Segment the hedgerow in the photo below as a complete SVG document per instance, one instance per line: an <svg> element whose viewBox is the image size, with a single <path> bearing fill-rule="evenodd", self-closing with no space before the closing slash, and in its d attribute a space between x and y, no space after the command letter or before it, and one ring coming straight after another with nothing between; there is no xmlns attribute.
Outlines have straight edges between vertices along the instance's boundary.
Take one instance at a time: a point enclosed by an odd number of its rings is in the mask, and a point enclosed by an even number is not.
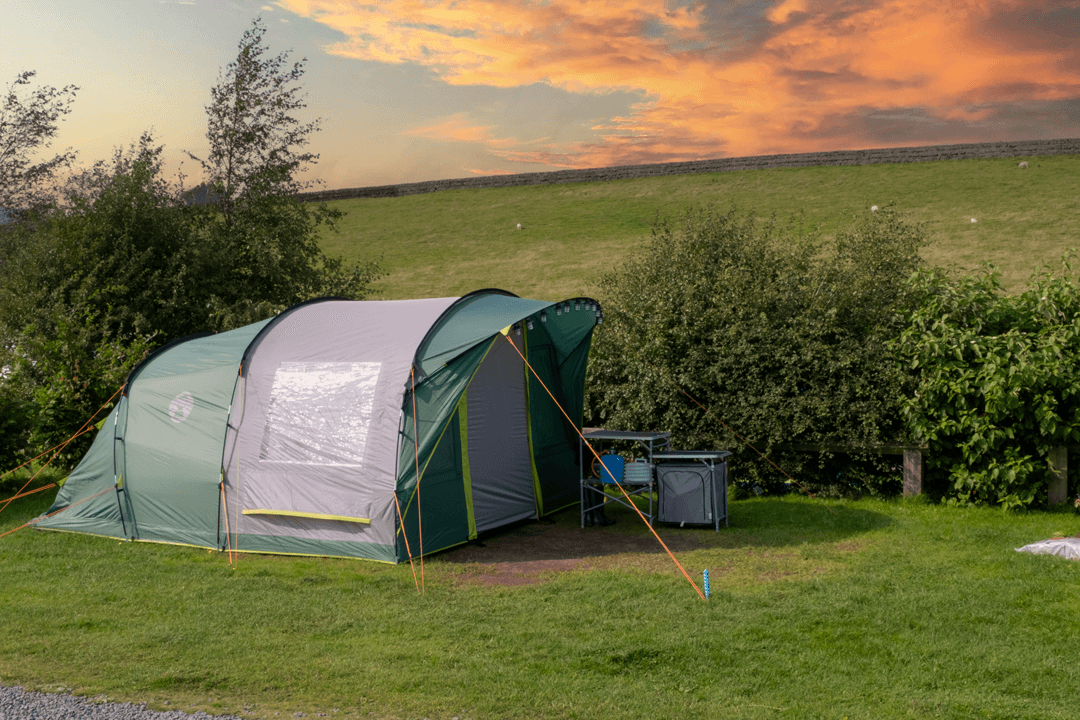
<svg viewBox="0 0 1080 720"><path fill-rule="evenodd" d="M834 238L826 239L796 216L785 222L757 220L752 213L700 208L688 211L680 223L659 222L650 244L616 271L599 279L607 321L596 337L589 370L588 422L609 427L671 430L677 447L707 449L730 448L735 479L775 492L787 487L787 479L733 434L739 433L810 489L835 491L854 487L879 494L899 490L899 474L891 471L890 458L868 453L842 454L793 452L789 446L802 444L841 445L858 450L905 440L906 432L900 413L901 399L909 393L910 377L896 362L888 343L902 331L904 319L918 303L907 280L919 266L924 232L889 209L857 215ZM684 396L680 388L709 408L715 419Z"/></svg>
<svg viewBox="0 0 1080 720"><path fill-rule="evenodd" d="M816 492L893 494L900 491L899 457L870 452L884 445L924 448L927 460L924 492L956 504L996 504L1006 509L1047 504L1051 448L1080 444L1080 287L1067 257L1057 275L1045 267L1019 296L1006 296L995 269L953 279L943 270L924 267L918 254L925 234L889 208L857 216L831 240L793 218L786 223L758 220L750 213L699 208L688 211L680 223L658 222L649 246L599 281L608 322L597 335L589 371L587 423L621 428L671 430L677 447L733 450L731 465L737 484L772 493L790 488L790 480L754 450L760 450L802 485Z"/></svg>
<svg viewBox="0 0 1080 720"><path fill-rule="evenodd" d="M980 275L946 281L940 271L921 271L912 282L923 299L894 345L900 360L917 381L916 389L902 402L902 412L913 434L928 446L929 490L957 504L990 503L1012 508L1046 504L1050 449L1080 441L1080 291L1068 257L1057 275L1045 267L1018 297L1004 294L997 272L988 265Z"/></svg>

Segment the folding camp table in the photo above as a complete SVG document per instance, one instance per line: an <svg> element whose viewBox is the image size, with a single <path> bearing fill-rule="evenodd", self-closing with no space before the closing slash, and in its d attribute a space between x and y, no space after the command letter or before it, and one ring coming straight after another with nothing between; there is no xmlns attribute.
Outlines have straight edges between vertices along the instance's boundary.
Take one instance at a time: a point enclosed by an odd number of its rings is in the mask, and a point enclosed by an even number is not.
<svg viewBox="0 0 1080 720"><path fill-rule="evenodd" d="M653 454L661 449L670 449L670 431L642 432L596 429L583 431L583 440L579 440L580 462L581 527L585 527L585 517L586 513L599 507L607 500L612 500L631 508L635 507L632 503L632 496L647 495L649 500L649 510L646 516L650 525L654 522L655 516L653 495L655 488L655 473L649 472L643 476L636 475L630 478L621 478L620 482L630 499L622 495L608 496L603 490L603 486L597 487L596 484L614 484L610 478L599 479L587 478L586 468L591 466L595 459L587 449L584 442L588 441L597 454L601 453L604 441L625 441L636 442L645 449L649 469L653 466Z"/></svg>

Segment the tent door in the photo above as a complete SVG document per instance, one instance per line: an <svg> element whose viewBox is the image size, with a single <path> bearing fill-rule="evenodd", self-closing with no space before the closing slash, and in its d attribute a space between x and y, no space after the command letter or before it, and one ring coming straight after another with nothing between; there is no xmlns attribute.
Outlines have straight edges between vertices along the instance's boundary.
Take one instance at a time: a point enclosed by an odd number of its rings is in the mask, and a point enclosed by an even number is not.
<svg viewBox="0 0 1080 720"><path fill-rule="evenodd" d="M536 516L536 502L529 449L524 364L514 348L499 335L477 371L467 390L467 441L473 505L477 532Z"/></svg>

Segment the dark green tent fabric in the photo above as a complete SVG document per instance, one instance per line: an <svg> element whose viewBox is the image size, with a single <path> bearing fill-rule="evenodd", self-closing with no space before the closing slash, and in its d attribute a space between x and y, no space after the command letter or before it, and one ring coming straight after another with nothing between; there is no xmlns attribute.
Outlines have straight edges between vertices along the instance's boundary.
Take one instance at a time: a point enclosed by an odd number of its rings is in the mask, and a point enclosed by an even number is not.
<svg viewBox="0 0 1080 720"><path fill-rule="evenodd" d="M406 401L398 473L398 496L408 518L416 510L416 458L419 462L421 479L420 508L435 501L429 498L428 478L462 477L463 466L460 399L495 344L513 344L530 365L524 400L527 407L536 517L579 502L578 430L582 421L585 367L597 313L588 309L592 299L547 303L495 295L464 298L460 313L456 307L448 311L418 350L415 394L419 443L414 445L412 405ZM423 522L424 550L431 546L430 533L441 533L459 543L475 537L476 519L471 515L465 524L460 519L462 501L467 514L476 512L461 480L457 481L460 500L446 496L452 491L441 486L430 491L455 509L451 514L427 517ZM405 523L409 550L416 555L420 539L418 524ZM399 560L408 558L405 539L398 546ZM540 381L555 395L553 400ZM463 532L464 527L471 528L472 535ZM573 424L565 418L560 404Z"/></svg>
<svg viewBox="0 0 1080 720"><path fill-rule="evenodd" d="M457 303L437 322L417 352L417 365L423 375L433 373L459 355L490 339L502 329L536 314L554 304L510 296L500 292L489 294L478 294L467 296Z"/></svg>

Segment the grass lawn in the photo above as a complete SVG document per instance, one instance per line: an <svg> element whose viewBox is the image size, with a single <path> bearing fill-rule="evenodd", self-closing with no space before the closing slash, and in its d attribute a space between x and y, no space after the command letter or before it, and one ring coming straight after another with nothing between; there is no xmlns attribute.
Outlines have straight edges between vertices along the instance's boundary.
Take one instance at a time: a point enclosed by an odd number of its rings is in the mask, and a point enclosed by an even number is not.
<svg viewBox="0 0 1080 720"><path fill-rule="evenodd" d="M1080 533L1080 517L1063 512L1007 514L993 509L958 509L911 501L823 501L786 497L731 502L731 529L661 529L695 578L708 567L714 596L702 602L635 518L615 508L616 526L579 530L576 506L543 523L513 527L485 540L489 549L505 551L549 531L577 537L588 550L571 554L549 547L543 566L523 561L461 561L475 546L444 552L424 562L426 594L417 594L409 567L333 559L242 556L236 570L218 552L25 529L0 539L0 682L150 704L155 709L201 710L263 718L326 715L361 718L852 718L1075 718L1080 701L1076 672L1080 631L1080 563L1015 553L1012 548L1056 535ZM591 281L647 239L656 216L677 217L688 204L738 204L763 216L802 210L828 233L871 205L894 204L930 231L929 262L971 270L987 259L1001 266L1009 289L1020 289L1033 269L1055 260L1080 237L1080 156L769 170L555 186L453 191L392 199L337 201L350 214L323 242L328 253L358 260L380 258L389 275L376 284L383 299L454 295L491 286L550 301L597 292ZM16 501L0 515L0 534L45 511L55 489Z"/></svg>
<svg viewBox="0 0 1080 720"><path fill-rule="evenodd" d="M799 209L828 234L871 206L893 204L912 220L926 224L932 242L924 254L929 263L971 271L988 261L998 266L1010 291L1021 290L1032 272L1047 263L1056 264L1065 250L1080 245L1080 156L1042 157L744 171L577 184L477 190L456 190L396 198L342 200L330 204L347 212L337 233L324 233L323 247L328 253L352 260L380 259L388 275L375 284L381 299L453 296L484 287L501 287L523 296L554 301L580 295L596 295L595 280L648 238L657 215L676 219L687 205L716 203L725 211L733 202L766 218L775 212L782 218ZM1020 159L1030 162L1027 171L1017 168Z"/></svg>
<svg viewBox="0 0 1080 720"><path fill-rule="evenodd" d="M721 530L667 528L661 531L696 578L709 567L713 596L703 602L657 547L652 551L615 555L607 548L625 535L647 535L641 523L617 508L615 527L578 530L576 507L555 516L556 525L520 525L486 541L507 548L544 528L591 535L590 551L560 572L534 574L532 584L489 584L493 566L456 562L453 550L425 562L426 595L416 593L409 567L329 559L242 556L235 571L221 554L183 547L134 543L25 529L0 540L1 682L148 703L151 707L271 718L326 713L331 717L404 718L1006 718L1075 718L1080 696L1075 676L1080 627L1080 562L1016 553L1013 548L1057 534L1080 533L1080 519L1072 514L947 508L914 501L820 501L788 497L731 502L732 528ZM0 516L0 532L24 522L47 507L49 497L22 500Z"/></svg>

